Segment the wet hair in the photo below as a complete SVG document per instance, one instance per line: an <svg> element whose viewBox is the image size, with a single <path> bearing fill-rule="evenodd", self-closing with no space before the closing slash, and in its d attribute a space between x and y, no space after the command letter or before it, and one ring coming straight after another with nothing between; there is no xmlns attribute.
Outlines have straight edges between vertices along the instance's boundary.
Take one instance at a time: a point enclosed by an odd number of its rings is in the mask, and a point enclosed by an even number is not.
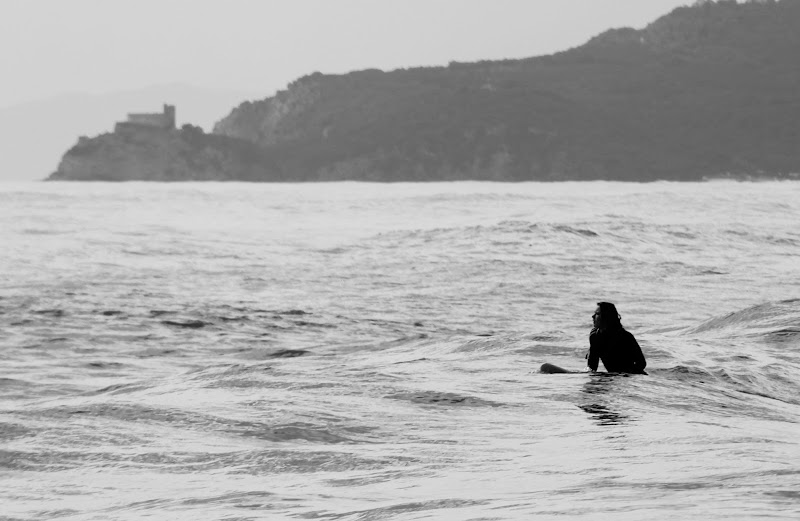
<svg viewBox="0 0 800 521"><path fill-rule="evenodd" d="M605 302L598 302L597 305L599 307L604 327L604 329L623 329L621 322L621 317L613 303Z"/></svg>

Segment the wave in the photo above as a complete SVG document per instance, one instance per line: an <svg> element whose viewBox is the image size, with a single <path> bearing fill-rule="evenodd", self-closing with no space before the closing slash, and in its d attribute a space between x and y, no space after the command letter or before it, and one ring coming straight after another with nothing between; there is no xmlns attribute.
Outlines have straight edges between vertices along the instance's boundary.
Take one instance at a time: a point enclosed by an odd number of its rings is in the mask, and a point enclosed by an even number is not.
<svg viewBox="0 0 800 521"><path fill-rule="evenodd" d="M386 398L407 401L418 404L432 405L451 406L480 407L499 407L503 405L499 403L464 394L438 391L421 391L417 392L406 392L387 395Z"/></svg>
<svg viewBox="0 0 800 521"><path fill-rule="evenodd" d="M66 405L50 408L42 408L31 411L25 415L44 421L65 421L77 417L116 422L158 425L189 430L201 433L212 431L222 434L274 442L287 442L300 440L317 443L330 444L355 443L354 440L330 427L303 422L272 423L261 421L238 419L193 411L188 409L119 402L103 402L75 405ZM91 439L84 442L91 443Z"/></svg>
<svg viewBox="0 0 800 521"><path fill-rule="evenodd" d="M782 342L800 339L800 299L790 299L776 302L768 302L756 305L710 319L688 330L687 334L700 334L709 333L726 334L732 337L739 336L757 336L763 339L776 339Z"/></svg>
<svg viewBox="0 0 800 521"><path fill-rule="evenodd" d="M477 236L496 237L508 234L525 235L535 234L544 236L561 234L582 236L588 238L599 237L599 233L587 227L566 225L561 223L542 223L520 220L505 220L492 225L477 225L426 229L402 230L380 233L374 237L378 239L388 239L401 242L406 241L421 240L425 242L464 238L473 238Z"/></svg>
<svg viewBox="0 0 800 521"><path fill-rule="evenodd" d="M731 271L715 265L694 265L709 253L735 250L752 251L753 245L768 249L769 253L785 254L786 248L800 245L800 235L792 233L766 233L756 230L740 228L720 229L716 226L690 225L679 223L666 224L613 216L603 216L596 219L566 223L552 220L533 221L521 219L502 220L495 223L422 229L396 230L379 233L358 246L365 249L428 248L431 243L442 249L456 252L473 251L518 250L533 245L547 246L547 252L559 252L573 247L590 246L593 241L609 247L609 251L626 251L620 260L635 261L640 255L643 260L652 260L654 255L675 256L675 252L685 253L690 262L692 270L701 275L724 275Z"/></svg>
<svg viewBox="0 0 800 521"><path fill-rule="evenodd" d="M44 236L65 235L71 233L71 231L65 231L49 229L45 229L27 228L29 229L24 229L19 232L22 235L40 235Z"/></svg>

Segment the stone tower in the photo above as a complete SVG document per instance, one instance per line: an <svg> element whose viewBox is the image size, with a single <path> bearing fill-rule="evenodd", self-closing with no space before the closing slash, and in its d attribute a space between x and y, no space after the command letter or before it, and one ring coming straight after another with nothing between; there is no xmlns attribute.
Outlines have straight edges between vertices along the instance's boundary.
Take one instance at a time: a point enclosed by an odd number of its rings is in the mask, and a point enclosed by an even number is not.
<svg viewBox="0 0 800 521"><path fill-rule="evenodd" d="M166 128L172 129L176 129L176 113L175 106L173 105L164 104L163 106L164 124Z"/></svg>

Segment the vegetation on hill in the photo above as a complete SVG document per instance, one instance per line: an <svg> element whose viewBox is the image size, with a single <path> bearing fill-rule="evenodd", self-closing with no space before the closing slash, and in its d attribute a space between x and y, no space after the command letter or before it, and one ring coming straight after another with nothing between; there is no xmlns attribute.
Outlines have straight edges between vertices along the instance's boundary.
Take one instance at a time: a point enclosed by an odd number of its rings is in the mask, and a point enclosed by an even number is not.
<svg viewBox="0 0 800 521"><path fill-rule="evenodd" d="M186 124L179 130L166 129L129 124L120 124L115 131L92 138L83 138L64 155L57 169L47 180L78 180L111 181L141 180L146 181L246 180L253 181L271 180L265 177L269 170L270 160L262 148L250 142L213 134L205 134L201 128Z"/></svg>
<svg viewBox="0 0 800 521"><path fill-rule="evenodd" d="M694 180L716 176L798 177L800 170L800 30L800 0L705 1L675 10L641 30L617 29L600 34L584 45L552 56L517 60L452 63L445 67L404 69L387 72L368 70L339 75L312 74L297 80L271 98L242 104L216 125L212 136L190 127L175 132L123 128L80 143L67 152L52 179L98 179L308 181L353 179L374 181L495 180Z"/></svg>
<svg viewBox="0 0 800 521"><path fill-rule="evenodd" d="M406 69L389 72L370 70L341 75L312 74L298 80L272 98L243 104L216 125L214 132L255 142L266 148L284 175L301 180L350 179L385 180L493 179L504 180L557 179L688 180L717 175L782 175L800 172L800 96L796 93L800 80L800 0L764 1L738 4L732 0L697 4L677 9L642 30L621 29L604 32L583 46L551 56L498 62L452 63L447 67Z"/></svg>

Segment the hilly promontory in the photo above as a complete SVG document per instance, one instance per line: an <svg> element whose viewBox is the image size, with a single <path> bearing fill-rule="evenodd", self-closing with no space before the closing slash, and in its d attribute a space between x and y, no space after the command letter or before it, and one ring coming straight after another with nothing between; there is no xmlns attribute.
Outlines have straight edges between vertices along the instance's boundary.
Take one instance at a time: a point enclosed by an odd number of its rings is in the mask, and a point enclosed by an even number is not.
<svg viewBox="0 0 800 521"><path fill-rule="evenodd" d="M56 171L47 179L53 181L65 180L82 181L199 181L220 180L262 181L265 168L271 161L262 148L250 142L218 135L204 133L201 128L186 124L180 129L151 125L117 124L114 131L91 138L83 137L64 155Z"/></svg>
<svg viewBox="0 0 800 521"><path fill-rule="evenodd" d="M227 161L212 169L202 167L218 154L214 145L183 148L181 154L164 153L164 157L182 157L181 176L167 176L171 158L156 166L144 156L141 160L155 169L148 178L169 177L173 179L227 179L307 181L350 180L386 181L487 180L695 180L714 176L797 177L800 167L800 0L763 0L740 3L729 1L703 1L674 10L643 29L614 29L599 35L582 46L553 55L517 60L453 63L445 67L412 68L390 71L368 70L339 75L312 74L297 80L271 98L240 104L203 139L224 139ZM98 152L91 139L81 149L68 151L54 179L88 179L94 176L81 166ZM123 173L102 174L115 179L137 178L135 163ZM103 143L109 158L116 138L106 136ZM203 174L190 175L193 167ZM247 160L234 159L241 152Z"/></svg>

